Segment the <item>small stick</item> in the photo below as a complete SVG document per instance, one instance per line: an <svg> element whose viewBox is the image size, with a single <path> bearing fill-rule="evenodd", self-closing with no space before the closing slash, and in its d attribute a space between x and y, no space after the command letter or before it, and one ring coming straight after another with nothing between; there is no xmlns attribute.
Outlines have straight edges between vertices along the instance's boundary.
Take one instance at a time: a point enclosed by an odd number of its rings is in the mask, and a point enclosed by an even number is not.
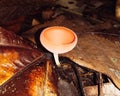
<svg viewBox="0 0 120 96"><path fill-rule="evenodd" d="M102 73L98 73L98 82L99 80L98 85L98 96L103 96L103 90L102 92L103 84Z"/></svg>

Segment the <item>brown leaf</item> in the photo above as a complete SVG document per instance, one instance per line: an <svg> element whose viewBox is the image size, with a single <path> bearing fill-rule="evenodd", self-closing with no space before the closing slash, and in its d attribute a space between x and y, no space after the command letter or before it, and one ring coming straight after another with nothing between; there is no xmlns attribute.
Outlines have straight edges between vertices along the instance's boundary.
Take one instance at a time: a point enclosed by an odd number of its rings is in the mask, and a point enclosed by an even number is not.
<svg viewBox="0 0 120 96"><path fill-rule="evenodd" d="M41 52L36 49L35 48L35 47L31 45L26 41L22 38L18 36L13 33L6 30L2 28L0 28L0 85L1 85L7 81L9 79L16 73L22 69L26 66L28 65L34 60L39 57L41 57L44 55Z"/></svg>
<svg viewBox="0 0 120 96"><path fill-rule="evenodd" d="M112 41L104 38L104 37L99 36L90 34L79 34L78 36L79 40L78 38L78 43L76 47L71 51L67 53L61 55L67 57L74 61L75 62L80 65L97 71L105 74L111 78L118 88L120 88L120 69L119 65L120 61L120 46L115 43L117 41ZM117 42L119 42L118 40Z"/></svg>
<svg viewBox="0 0 120 96"><path fill-rule="evenodd" d="M120 92L120 90L119 90L114 86L112 82L108 82L110 83L104 83L102 87L102 88L103 95L101 96L119 96ZM94 86L88 86L84 88L85 94L87 96L98 96L98 86L96 85Z"/></svg>
<svg viewBox="0 0 120 96"><path fill-rule="evenodd" d="M3 13L1 14L0 15L0 25L1 23L4 24L8 21L12 20L22 15L23 16L24 14L24 16L33 14L37 11L41 10L43 6L44 7L46 6L50 5L49 6L54 3L55 3L54 0L8 0L10 1L6 0L1 0L0 3L0 13Z"/></svg>
<svg viewBox="0 0 120 96"><path fill-rule="evenodd" d="M17 76L13 78L3 86L0 89L0 96L58 96L55 76L53 75L55 74L52 68L52 66L51 61L47 60L48 61L42 61L40 64L40 61L38 62L32 66L31 66L27 69L23 71Z"/></svg>

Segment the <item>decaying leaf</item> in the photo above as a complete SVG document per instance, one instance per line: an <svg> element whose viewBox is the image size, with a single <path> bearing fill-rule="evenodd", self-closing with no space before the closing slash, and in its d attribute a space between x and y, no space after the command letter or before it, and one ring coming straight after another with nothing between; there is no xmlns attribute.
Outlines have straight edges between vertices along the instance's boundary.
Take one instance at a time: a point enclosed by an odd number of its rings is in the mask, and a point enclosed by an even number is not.
<svg viewBox="0 0 120 96"><path fill-rule="evenodd" d="M36 63L32 66L29 67L25 70L20 73L20 74L13 78L9 81L3 86L0 89L0 96L58 96L57 88L56 84L57 82L55 78L54 71L52 68L52 64L51 61L47 60L48 61L40 61Z"/></svg>
<svg viewBox="0 0 120 96"><path fill-rule="evenodd" d="M102 87L102 92L103 92L102 96L119 96L120 94L120 90L119 90L114 86L112 82L108 82L110 83L104 83ZM87 96L98 96L98 86L97 85L95 86L88 86L84 88L85 94Z"/></svg>
<svg viewBox="0 0 120 96"><path fill-rule="evenodd" d="M7 81L9 79L16 73L22 69L26 66L30 64L32 61L38 57L42 57L43 55L40 51L36 50L34 46L33 46L23 40L24 39L2 28L0 28L0 85L1 85Z"/></svg>
<svg viewBox="0 0 120 96"><path fill-rule="evenodd" d="M34 14L35 12L40 10L44 7L49 5L49 6L54 4L54 1L56 0L25 0L27 1L21 0L8 0L10 1L6 0L1 0L0 3L0 13L3 13L1 14L0 15L0 24L4 24L8 21L15 19L20 16L25 16Z"/></svg>
<svg viewBox="0 0 120 96"><path fill-rule="evenodd" d="M120 66L119 68L120 60L120 47L114 43L115 42L107 39L106 39L103 37L92 34L78 34L78 43L76 47L71 51L67 53L61 55L67 57L74 61L75 62L80 65L103 73L110 77L118 88L120 88ZM113 60L114 57L114 62Z"/></svg>

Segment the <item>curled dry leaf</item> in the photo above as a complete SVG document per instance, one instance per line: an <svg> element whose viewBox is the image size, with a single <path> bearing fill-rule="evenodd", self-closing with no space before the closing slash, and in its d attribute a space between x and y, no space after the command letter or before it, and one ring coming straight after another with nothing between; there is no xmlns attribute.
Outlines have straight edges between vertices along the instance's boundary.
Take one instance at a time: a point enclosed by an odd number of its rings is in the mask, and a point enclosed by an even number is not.
<svg viewBox="0 0 120 96"><path fill-rule="evenodd" d="M26 41L22 39L24 38L22 38L18 36L17 36L11 32L8 31L2 28L0 28L0 85L1 85L14 75L15 73L22 69L27 65L31 63L33 60L39 56L41 56L42 58L43 54L42 53L38 51L31 45L25 42Z"/></svg>

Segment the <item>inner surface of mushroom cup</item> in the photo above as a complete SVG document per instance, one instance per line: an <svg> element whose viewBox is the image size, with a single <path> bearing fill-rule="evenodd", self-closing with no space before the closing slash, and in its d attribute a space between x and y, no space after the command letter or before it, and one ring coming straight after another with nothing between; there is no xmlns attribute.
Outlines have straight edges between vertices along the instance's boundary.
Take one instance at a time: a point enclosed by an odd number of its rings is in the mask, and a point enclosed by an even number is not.
<svg viewBox="0 0 120 96"><path fill-rule="evenodd" d="M49 27L43 30L40 36L40 40L42 45L49 51L53 53L62 54L60 53L65 53L73 49L77 43L77 35L70 29L65 27L59 26L52 26L54 27Z"/></svg>

